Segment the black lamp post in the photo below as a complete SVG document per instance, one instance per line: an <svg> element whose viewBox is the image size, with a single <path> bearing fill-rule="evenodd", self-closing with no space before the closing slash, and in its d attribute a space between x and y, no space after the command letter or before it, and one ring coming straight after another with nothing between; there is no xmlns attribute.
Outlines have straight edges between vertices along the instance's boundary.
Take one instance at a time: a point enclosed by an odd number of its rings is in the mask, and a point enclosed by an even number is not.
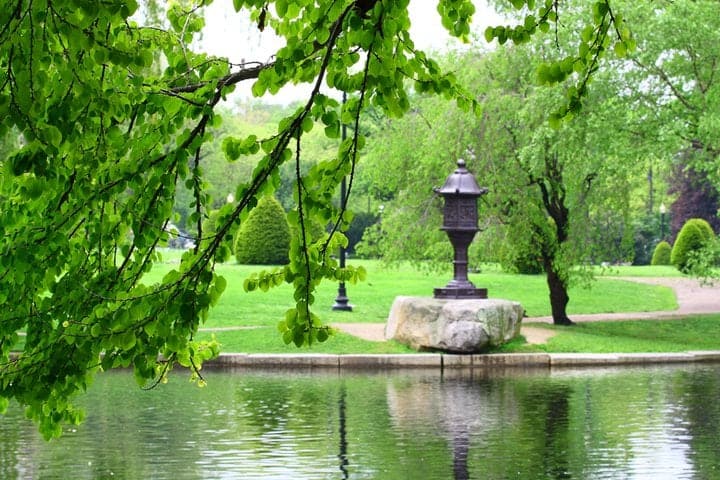
<svg viewBox="0 0 720 480"><path fill-rule="evenodd" d="M352 311L353 307L349 302L345 282L341 281L338 286L338 293L331 310L340 311ZM341 183L340 199L341 205L341 209L345 210L347 199L347 188L346 179L344 176ZM339 249L339 264L340 268L345 268L346 252L345 248L341 246ZM346 125L343 123L341 127L341 138L344 142L346 138ZM343 91L342 101L344 105L346 101L346 93Z"/></svg>
<svg viewBox="0 0 720 480"><path fill-rule="evenodd" d="M353 307L349 302L345 282L341 281L338 286L338 293L336 297L335 302L332 307L332 310L341 311L352 311ZM339 264L340 268L345 268L346 262L345 263L346 252L345 248L341 246L339 249ZM346 199L346 179L343 177L341 185L341 200L344 207Z"/></svg>
<svg viewBox="0 0 720 480"><path fill-rule="evenodd" d="M434 288L434 297L441 299L482 299L487 298L487 288L476 288L468 279L468 248L478 230L478 217L477 198L487 193L488 189L479 187L475 178L466 168L464 160L458 159L457 164L458 168L448 177L444 185L433 190L444 197L443 225L441 229L447 233L454 250L454 278L443 288Z"/></svg>

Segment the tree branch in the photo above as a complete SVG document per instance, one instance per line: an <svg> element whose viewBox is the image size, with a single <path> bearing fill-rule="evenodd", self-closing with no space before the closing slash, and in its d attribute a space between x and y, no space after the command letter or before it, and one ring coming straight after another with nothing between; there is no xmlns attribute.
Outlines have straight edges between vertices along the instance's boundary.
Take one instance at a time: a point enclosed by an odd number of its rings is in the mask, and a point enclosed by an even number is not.
<svg viewBox="0 0 720 480"><path fill-rule="evenodd" d="M664 70L656 65L651 67L646 65L637 58L633 58L632 61L641 68L658 75L662 81L672 92L675 97L687 108L693 111L698 109L690 103L689 99L685 97L681 91L677 88Z"/></svg>

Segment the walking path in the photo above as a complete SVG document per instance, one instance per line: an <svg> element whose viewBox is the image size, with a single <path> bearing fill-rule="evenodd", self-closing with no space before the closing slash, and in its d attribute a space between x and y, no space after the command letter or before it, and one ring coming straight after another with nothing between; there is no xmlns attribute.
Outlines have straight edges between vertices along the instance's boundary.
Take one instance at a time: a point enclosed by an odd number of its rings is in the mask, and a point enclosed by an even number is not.
<svg viewBox="0 0 720 480"><path fill-rule="evenodd" d="M703 286L698 280L685 278L657 278L635 277L608 277L616 279L669 287L674 290L678 304L678 309L672 311L650 312L616 313L607 313L583 315L571 315L572 320L578 322L608 320L620 320L643 319L651 320L679 318L695 314L720 313L720 285ZM344 332L366 340L375 341L385 341L384 331L386 324L370 323L337 323L332 325ZM556 333L554 331L538 326L528 326L522 325L521 333L529 343L544 343ZM527 317L522 322L552 323L552 317Z"/></svg>

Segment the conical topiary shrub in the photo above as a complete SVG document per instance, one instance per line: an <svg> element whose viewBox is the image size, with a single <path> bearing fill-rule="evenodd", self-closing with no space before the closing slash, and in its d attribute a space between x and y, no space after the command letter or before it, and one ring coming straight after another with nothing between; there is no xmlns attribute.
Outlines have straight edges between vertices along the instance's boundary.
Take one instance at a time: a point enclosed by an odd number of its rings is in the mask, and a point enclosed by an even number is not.
<svg viewBox="0 0 720 480"><path fill-rule="evenodd" d="M284 210L278 200L270 196L261 198L258 204L250 213L246 221L242 223L237 232L234 243L235 256L238 263L247 264L277 265L287 263L288 259L290 240L290 231Z"/></svg>
<svg viewBox="0 0 720 480"><path fill-rule="evenodd" d="M700 230L704 238L706 243L712 241L715 237L715 233L712 227L709 222L704 219L698 218L692 218L687 221L686 224L689 223L696 225Z"/></svg>
<svg viewBox="0 0 720 480"><path fill-rule="evenodd" d="M659 242L654 251L651 262L651 265L671 265L671 256L672 248L669 243L665 241Z"/></svg>
<svg viewBox="0 0 720 480"><path fill-rule="evenodd" d="M671 263L676 266L679 270L686 271L689 253L693 251L698 251L708 244L714 237L714 232L708 222L702 219L695 218L689 220L684 224L677 237L671 253Z"/></svg>

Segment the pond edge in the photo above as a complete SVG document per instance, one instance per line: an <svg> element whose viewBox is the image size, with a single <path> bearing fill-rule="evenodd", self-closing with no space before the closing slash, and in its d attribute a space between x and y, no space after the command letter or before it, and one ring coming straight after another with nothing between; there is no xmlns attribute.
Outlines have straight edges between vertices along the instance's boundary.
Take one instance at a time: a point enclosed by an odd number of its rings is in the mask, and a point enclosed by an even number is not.
<svg viewBox="0 0 720 480"><path fill-rule="evenodd" d="M286 367L305 368L316 367L350 369L355 368L486 368L530 367L545 368L608 366L683 363L720 362L720 351L691 351L672 353L615 353L607 354L561 353L503 354L455 354L435 353L401 354L266 354L222 353L217 358L204 362L205 367Z"/></svg>

